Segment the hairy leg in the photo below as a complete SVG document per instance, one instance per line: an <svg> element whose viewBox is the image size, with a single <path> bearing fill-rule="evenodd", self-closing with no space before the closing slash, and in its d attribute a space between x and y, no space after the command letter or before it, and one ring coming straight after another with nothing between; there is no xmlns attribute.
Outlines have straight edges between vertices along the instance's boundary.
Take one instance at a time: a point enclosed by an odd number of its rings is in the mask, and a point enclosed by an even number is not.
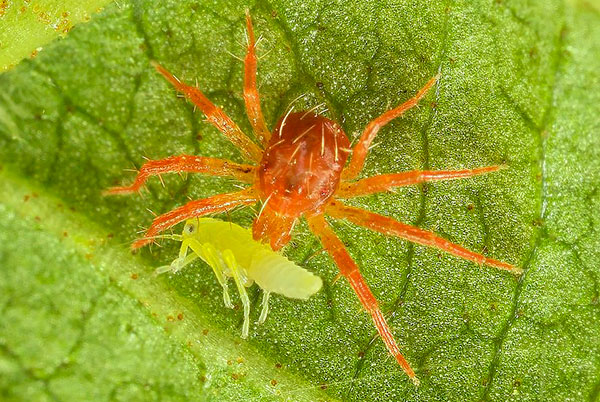
<svg viewBox="0 0 600 402"><path fill-rule="evenodd" d="M326 208L326 213L337 219L346 219L356 224L387 235L391 235L400 237L412 242L427 246L433 247L458 257L483 265L483 264L506 270L515 274L523 273L521 269L510 264L483 256L482 254L476 253L440 237L434 233L400 222L388 217L377 214L358 208L347 206L338 201L334 201Z"/></svg>
<svg viewBox="0 0 600 402"><path fill-rule="evenodd" d="M373 120L367 125L358 142L353 148L351 161L342 172L342 178L345 180L351 180L358 176L362 169L371 144L378 131L392 120L400 116L406 111L418 104L418 103L434 85L440 76L439 74L429 80L421 90L412 98L397 107L386 112Z"/></svg>
<svg viewBox="0 0 600 402"><path fill-rule="evenodd" d="M251 205L257 202L258 198L253 187L250 187L238 192L221 194L198 200L192 201L182 206L155 218L143 238L139 239L132 244L132 249L136 249L152 242L154 237L161 232L175 225L180 222L193 217L197 217L215 213L223 212L241 205Z"/></svg>
<svg viewBox="0 0 600 402"><path fill-rule="evenodd" d="M246 19L248 39L248 44L247 51L244 62L245 71L244 78L244 98L248 117L256 136L260 141L262 145L266 148L268 144L271 135L265 123L261 108L259 92L257 88L256 75L257 68L256 45L255 38L250 15L248 11L246 13Z"/></svg>
<svg viewBox="0 0 600 402"><path fill-rule="evenodd" d="M165 77L177 90L181 92L197 106L206 116L208 121L218 129L242 152L243 156L250 160L257 162L261 160L262 152L260 148L249 138L243 133L240 129L220 108L216 106L197 88L185 84L180 81L167 70L156 62L152 62L157 71Z"/></svg>
<svg viewBox="0 0 600 402"><path fill-rule="evenodd" d="M308 221L311 231L319 237L323 246L332 257L341 273L348 281L358 297L363 306L371 316L379 334L384 342L388 350L394 357L412 381L418 385L419 381L416 377L414 372L401 353L382 312L379 307L377 302L360 272L358 267L349 254L341 241L332 230L325 220L324 215L319 215L308 218Z"/></svg>
<svg viewBox="0 0 600 402"><path fill-rule="evenodd" d="M496 171L505 168L505 164L504 165L490 166L473 169L469 169L450 171L421 171L417 170L413 171L399 173L379 175L359 180L355 182L341 182L338 190L335 194L335 198L349 198L381 192L397 187L412 185L424 182L446 180L455 180L484 174Z"/></svg>
<svg viewBox="0 0 600 402"><path fill-rule="evenodd" d="M178 155L159 160L152 160L143 164L133 184L129 186L115 187L106 190L104 194L125 194L139 191L149 177L163 173L178 172L185 172L202 173L215 176L230 176L247 183L251 183L254 181L255 167L250 165L240 164L225 160L213 158L190 155Z"/></svg>

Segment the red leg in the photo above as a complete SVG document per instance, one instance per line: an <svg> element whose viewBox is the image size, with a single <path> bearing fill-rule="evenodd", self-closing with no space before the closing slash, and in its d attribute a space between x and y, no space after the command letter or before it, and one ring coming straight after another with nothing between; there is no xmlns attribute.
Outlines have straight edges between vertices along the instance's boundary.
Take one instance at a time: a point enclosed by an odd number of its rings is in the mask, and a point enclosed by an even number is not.
<svg viewBox="0 0 600 402"><path fill-rule="evenodd" d="M400 116L406 111L418 104L418 103L434 85L440 76L439 74L429 80L421 90L412 98L397 107L386 112L370 122L366 127L361 136L358 142L353 149L352 158L349 164L342 172L342 178L345 180L351 180L358 176L362 169L371 144L380 128L384 126L394 119Z"/></svg>
<svg viewBox="0 0 600 402"><path fill-rule="evenodd" d="M245 67L244 84L244 98L248 117L256 136L260 141L263 147L267 147L271 134L267 127L262 113L259 94L256 81L257 61L256 52L256 44L250 15L248 11L246 13L246 19L248 39L248 46L246 56L244 62Z"/></svg>
<svg viewBox="0 0 600 402"><path fill-rule="evenodd" d="M145 163L142 166L133 184L129 186L115 187L106 190L104 194L125 194L139 191L150 176L173 172L187 172L202 173L215 176L231 176L243 182L250 183L254 182L255 168L249 165L238 164L230 161L193 155L178 155L159 160L152 160Z"/></svg>
<svg viewBox="0 0 600 402"><path fill-rule="evenodd" d="M197 217L226 211L240 205L251 205L257 202L258 199L253 186L239 192L222 194L217 195L203 199L192 201L182 206L157 217L153 221L151 227L147 230L144 238L139 239L132 244L132 249L137 249L153 241L153 237L159 233L175 225L180 222L193 217Z"/></svg>
<svg viewBox="0 0 600 402"><path fill-rule="evenodd" d="M363 306L371 316L379 334L384 342L388 350L395 358L412 381L417 385L420 384L414 372L401 353L388 325L379 307L377 302L360 272L358 267L349 254L340 240L331 229L325 220L324 215L319 215L308 218L308 222L311 229L320 239L323 246L332 257L341 273L349 282Z"/></svg>
<svg viewBox="0 0 600 402"><path fill-rule="evenodd" d="M243 133L240 129L220 108L216 106L197 88L185 84L181 82L167 70L156 62L152 62L157 71L163 75L177 90L181 92L197 106L207 117L208 121L218 129L238 148L247 159L257 162L261 160L262 152L258 146Z"/></svg>
<svg viewBox="0 0 600 402"><path fill-rule="evenodd" d="M436 248L458 257L480 264L483 264L506 270L515 274L521 274L522 270L519 268L507 263L486 257L480 254L468 250L461 246L448 241L438 236L434 233L397 221L391 218L380 215L361 209L344 205L338 201L334 201L326 208L326 213L338 219L346 219L356 224L387 235L391 235L400 237L415 243Z"/></svg>
<svg viewBox="0 0 600 402"><path fill-rule="evenodd" d="M429 181L450 180L460 179L493 172L505 168L504 164L496 166L490 166L473 169L468 169L452 171L413 171L391 174L378 175L353 182L341 182L339 190L335 193L336 198L349 198L376 193L388 190L395 187L407 186Z"/></svg>

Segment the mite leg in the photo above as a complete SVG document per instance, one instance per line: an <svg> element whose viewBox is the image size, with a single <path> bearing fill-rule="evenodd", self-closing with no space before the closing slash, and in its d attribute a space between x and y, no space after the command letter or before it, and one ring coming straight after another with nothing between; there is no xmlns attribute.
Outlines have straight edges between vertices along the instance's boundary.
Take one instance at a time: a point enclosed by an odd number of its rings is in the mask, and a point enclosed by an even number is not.
<svg viewBox="0 0 600 402"><path fill-rule="evenodd" d="M263 290L263 296L261 306L261 313L259 317L258 322L259 324L263 324L266 320L269 308L269 302L270 292Z"/></svg>
<svg viewBox="0 0 600 402"><path fill-rule="evenodd" d="M254 166L235 163L230 161L220 159L190 155L178 155L159 160L152 160L143 164L133 184L129 186L115 187L106 190L104 194L124 194L139 191L150 176L174 172L186 172L201 173L214 176L228 176L233 177L243 182L250 183L254 182L255 170Z"/></svg>
<svg viewBox="0 0 600 402"><path fill-rule="evenodd" d="M181 92L197 106L206 116L208 121L218 129L238 148L247 159L257 162L261 160L262 152L258 146L243 133L240 129L220 108L216 106L197 88L185 84L180 81L167 70L156 62L152 62L157 71L165 77L177 90Z"/></svg>
<svg viewBox="0 0 600 402"><path fill-rule="evenodd" d="M248 39L248 44L246 56L244 62L245 71L244 78L244 98L248 117L256 136L260 141L263 147L267 147L270 137L270 132L267 127L261 109L259 92L257 88L256 75L257 67L256 44L250 15L248 11L246 13L246 19Z"/></svg>
<svg viewBox="0 0 600 402"><path fill-rule="evenodd" d="M253 187L249 187L241 191L217 195L203 199L192 201L182 206L155 218L143 238L139 239L132 244L132 249L136 249L152 242L155 236L159 233L175 225L180 222L193 217L197 217L226 211L240 205L251 205L257 202L257 197Z"/></svg>
<svg viewBox="0 0 600 402"><path fill-rule="evenodd" d="M250 303L245 287L246 278L243 275L231 250L225 250L222 254L223 258L233 277L240 295L244 310L244 319L242 331L242 338L246 339L249 334L249 325Z"/></svg>
<svg viewBox="0 0 600 402"><path fill-rule="evenodd" d="M413 171L399 173L379 175L359 180L355 182L341 182L338 190L335 194L335 198L349 198L371 194L389 190L390 188L413 185L424 182L446 180L455 180L484 174L496 171L505 168L505 164L504 165L490 166L473 169L469 169L450 171L421 171L417 170Z"/></svg>
<svg viewBox="0 0 600 402"><path fill-rule="evenodd" d="M338 201L334 201L326 208L326 213L337 219L346 219L356 224L387 235L391 235L399 237L415 243L435 248L446 252L452 255L483 265L483 264L511 272L518 275L522 273L521 269L505 262L489 258L474 252L440 237L434 233L400 222L388 217L377 214L361 209L344 205Z"/></svg>
<svg viewBox="0 0 600 402"><path fill-rule="evenodd" d="M429 80L425 85L415 96L399 106L384 113L369 123L363 132L357 144L354 146L350 163L342 172L342 179L347 180L353 179L359 174L362 169L371 144L380 128L384 126L394 119L400 116L406 111L418 104L418 103L434 85L441 75L439 74Z"/></svg>
<svg viewBox="0 0 600 402"><path fill-rule="evenodd" d="M390 329L379 307L377 302L360 272L358 267L349 254L341 241L335 234L325 220L324 215L319 215L308 218L308 222L312 232L316 234L320 239L323 246L332 257L341 273L348 281L358 297L363 306L371 316L379 334L384 342L388 350L394 357L412 381L417 385L420 384L414 372L401 353Z"/></svg>

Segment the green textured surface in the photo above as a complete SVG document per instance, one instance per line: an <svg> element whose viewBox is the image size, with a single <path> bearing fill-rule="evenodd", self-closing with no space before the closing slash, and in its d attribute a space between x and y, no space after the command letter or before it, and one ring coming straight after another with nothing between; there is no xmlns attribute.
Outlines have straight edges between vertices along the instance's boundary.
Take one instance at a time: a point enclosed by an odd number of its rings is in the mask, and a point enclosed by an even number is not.
<svg viewBox="0 0 600 402"><path fill-rule="evenodd" d="M88 21L91 14L108 4L110 0L89 0L83 1L75 0L0 0L0 72L13 67L23 58L36 56L42 49L44 45L56 38L65 35L78 23Z"/></svg>
<svg viewBox="0 0 600 402"><path fill-rule="evenodd" d="M572 2L376 2L261 1L250 4L195 1L163 3L138 1L115 3L33 59L0 76L0 270L0 398L18 400L159 399L236 400L240 399L466 401L600 401L600 309L598 303L600 196L597 191L600 174L600 14L595 4ZM144 156L155 159L183 152L240 159L239 154L153 71L148 62L154 58L185 80L194 81L248 133L241 94L242 65L227 52L242 56L244 8L250 7L257 32L267 38L260 47L259 80L265 114L271 125L298 94L308 95L298 105L309 108L323 101L351 138L356 136L371 118L409 97L438 71L443 74L438 87L419 107L380 132L364 175L418 169L454 169L507 162L509 169L485 177L404 189L357 200L353 203L436 232L453 241L525 268L521 281L495 269L471 264L426 248L375 234L340 222L335 228L360 266L386 314L403 351L423 383L416 389L386 352L369 319L344 281L333 282L337 271L302 224L287 255L325 279L324 289L306 303L273 296L270 315L264 326L252 326L249 341L240 340L241 311L223 308L219 285L207 266L201 264L174 276L152 279L152 269L173 260L178 246L171 241L132 257L126 249L140 227L146 227L153 218L146 208L161 214L186 200L236 189L234 181L213 178L165 176L166 189L152 179L145 197L101 197L103 188L133 179L123 168L140 167ZM231 214L233 221L248 226L255 212L248 208ZM251 297L257 307L259 294L253 287Z"/></svg>

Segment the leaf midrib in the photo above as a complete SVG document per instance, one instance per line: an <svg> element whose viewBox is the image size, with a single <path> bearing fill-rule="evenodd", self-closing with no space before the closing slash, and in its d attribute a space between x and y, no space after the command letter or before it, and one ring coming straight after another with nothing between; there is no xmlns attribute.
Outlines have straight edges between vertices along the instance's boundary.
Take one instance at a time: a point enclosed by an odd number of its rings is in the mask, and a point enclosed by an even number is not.
<svg viewBox="0 0 600 402"><path fill-rule="evenodd" d="M166 286L165 281L154 278L142 257L134 256L127 252L128 248L82 214L72 211L62 200L39 188L35 188L10 171L10 167L4 166L0 173L0 203L13 210L21 219L29 221L47 233L59 238L68 248L90 260L93 265L102 268L93 272L97 275L107 277L124 296L139 301L157 326L168 326L168 334L181 344L186 345L193 355L208 364L227 367L227 360L242 356L250 369L246 371L246 381L253 384L265 384L262 397L276 399L279 394L292 392L295 396L309 400L331 400L331 396L323 393L318 386L313 386L295 373L282 368L275 369L275 363L258 352L249 342L241 341L211 323L211 316ZM182 312L185 319L169 324L165 318L175 310ZM268 385L273 378L279 379L277 389ZM139 277L133 280L131 273L139 273ZM64 232L69 233L68 237L63 236Z"/></svg>

